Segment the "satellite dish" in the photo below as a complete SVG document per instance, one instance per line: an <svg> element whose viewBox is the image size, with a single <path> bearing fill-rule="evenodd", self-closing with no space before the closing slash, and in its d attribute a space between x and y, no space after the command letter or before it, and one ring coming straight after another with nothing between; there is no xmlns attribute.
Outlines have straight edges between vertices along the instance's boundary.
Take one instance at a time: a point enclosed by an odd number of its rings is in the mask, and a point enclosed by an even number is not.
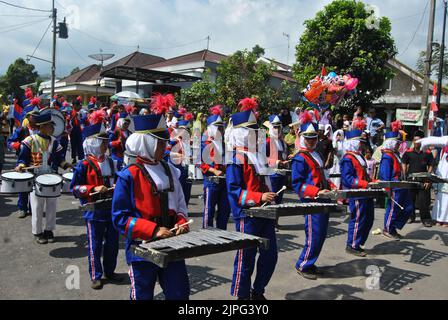
<svg viewBox="0 0 448 320"><path fill-rule="evenodd" d="M100 54L95 54L89 55L89 57L95 60L102 62L106 61L114 57L116 55L112 54L108 54L98 53Z"/></svg>

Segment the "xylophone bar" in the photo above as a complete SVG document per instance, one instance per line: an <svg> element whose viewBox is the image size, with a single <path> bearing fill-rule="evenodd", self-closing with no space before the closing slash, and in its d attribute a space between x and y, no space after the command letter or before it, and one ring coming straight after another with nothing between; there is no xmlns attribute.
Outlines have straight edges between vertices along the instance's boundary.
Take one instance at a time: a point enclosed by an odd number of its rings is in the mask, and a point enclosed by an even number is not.
<svg viewBox="0 0 448 320"><path fill-rule="evenodd" d="M369 183L369 187L373 189L385 189L383 188L390 189L398 188L401 189L418 189L422 187L421 183L417 182L403 181L378 181L380 182Z"/></svg>
<svg viewBox="0 0 448 320"><path fill-rule="evenodd" d="M320 195L319 198L326 199L336 200L340 199L361 198L375 198L384 195L385 190L383 189L356 189L352 190L344 190L332 191L328 193Z"/></svg>
<svg viewBox="0 0 448 320"><path fill-rule="evenodd" d="M262 208L260 207L243 210L247 216L254 218L260 218L271 219L275 220L281 217L294 216L299 216L311 214L331 214L342 213L346 212L346 207L337 204L329 203L293 203L289 204L284 204L267 206Z"/></svg>
<svg viewBox="0 0 448 320"><path fill-rule="evenodd" d="M416 173L409 175L409 177L410 180L415 181L423 183L448 183L448 179L444 179L434 174L428 173Z"/></svg>
<svg viewBox="0 0 448 320"><path fill-rule="evenodd" d="M262 247L266 249L269 247L269 240L267 239L237 232L224 231L212 228L196 231L170 238L138 245L132 245L131 248L134 254L165 269L170 262L212 254L255 247Z"/></svg>

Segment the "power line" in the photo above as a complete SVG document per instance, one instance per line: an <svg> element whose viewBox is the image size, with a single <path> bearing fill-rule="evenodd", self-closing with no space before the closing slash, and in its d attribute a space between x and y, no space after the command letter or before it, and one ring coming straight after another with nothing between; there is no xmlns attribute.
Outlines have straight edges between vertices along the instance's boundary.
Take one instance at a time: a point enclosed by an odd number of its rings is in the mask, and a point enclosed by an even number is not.
<svg viewBox="0 0 448 320"><path fill-rule="evenodd" d="M79 53L71 44L68 40L68 39L65 40L69 46L75 53L79 57L88 65L89 63L83 56L79 54Z"/></svg>
<svg viewBox="0 0 448 320"><path fill-rule="evenodd" d="M44 33L37 45L32 54L31 53L31 57L33 57L40 45L48 31L52 23L52 21L51 21Z"/></svg>
<svg viewBox="0 0 448 320"><path fill-rule="evenodd" d="M0 30L6 30L12 28L18 27L29 24L34 23L39 21L41 20L37 20L33 21L23 22L22 23L14 25L7 26L0 28ZM43 20L45 20L49 19L47 18L45 19Z"/></svg>
<svg viewBox="0 0 448 320"><path fill-rule="evenodd" d="M49 16L39 15L20 15L7 14L3 15L0 15L0 17L10 17L23 18L40 17L47 17Z"/></svg>
<svg viewBox="0 0 448 320"><path fill-rule="evenodd" d="M405 50L398 55L398 56L402 55L407 51L414 40L417 33L418 32L423 21L428 7L429 1L427 1L424 12L423 13L419 23L412 37Z"/></svg>
<svg viewBox="0 0 448 320"><path fill-rule="evenodd" d="M27 27L34 25L38 23L40 23L48 20L49 19L45 19L43 20L30 22L15 26L17 27L13 27L15 28L8 27L12 29L0 31L0 34L2 34L14 31Z"/></svg>
<svg viewBox="0 0 448 320"><path fill-rule="evenodd" d="M0 0L0 3L11 6L17 8L27 10L33 11L46 12L52 12L52 10L46 10L31 8L17 5L4 1Z"/></svg>

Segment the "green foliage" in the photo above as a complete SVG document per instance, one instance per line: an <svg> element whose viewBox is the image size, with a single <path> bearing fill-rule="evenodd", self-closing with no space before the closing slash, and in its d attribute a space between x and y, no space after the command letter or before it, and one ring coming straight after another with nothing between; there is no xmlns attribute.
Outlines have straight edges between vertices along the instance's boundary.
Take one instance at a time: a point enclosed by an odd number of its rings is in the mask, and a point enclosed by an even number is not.
<svg viewBox="0 0 448 320"><path fill-rule="evenodd" d="M275 69L275 64L261 61L257 61L264 52L262 48L257 45L250 51L246 50L242 51L238 51L221 62L217 69L218 73L216 84L217 101L227 106L234 112L238 112L238 102L247 97L257 97L260 105L259 109L261 113L268 112L271 105L268 98L271 96L272 90L268 84Z"/></svg>
<svg viewBox="0 0 448 320"><path fill-rule="evenodd" d="M7 96L11 94L20 95L24 95L24 90L19 87L21 86L36 82L39 76L35 69L34 65L26 63L21 57L8 67L6 74L0 77L0 94ZM34 91L36 94L36 90L34 87Z"/></svg>
<svg viewBox="0 0 448 320"><path fill-rule="evenodd" d="M203 80L194 83L191 88L187 89L182 89L179 97L178 98L180 104L186 106L188 110L197 114L199 112L208 114L208 109L215 104L216 98L215 91L215 87L214 83L210 81L209 74L210 76L210 70L207 70L203 76Z"/></svg>
<svg viewBox="0 0 448 320"><path fill-rule="evenodd" d="M329 71L334 71L339 74L349 74L360 79L357 96L351 102L352 106L360 105L367 107L375 100L383 95L386 89L385 83L394 76L393 72L386 66L386 62L397 54L393 38L391 36L391 23L387 17L379 18L377 27L367 28L367 22L371 13L366 11L366 7L363 3L350 0L335 0L317 13L314 19L305 21L305 29L296 48L296 63L293 68L294 76L302 86L306 86L310 80L320 73L323 66Z"/></svg>

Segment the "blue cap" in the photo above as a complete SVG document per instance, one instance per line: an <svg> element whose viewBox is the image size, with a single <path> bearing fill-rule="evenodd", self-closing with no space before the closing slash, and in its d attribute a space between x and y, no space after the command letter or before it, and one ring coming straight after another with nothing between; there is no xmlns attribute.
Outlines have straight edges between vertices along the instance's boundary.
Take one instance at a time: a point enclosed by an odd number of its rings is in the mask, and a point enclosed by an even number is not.
<svg viewBox="0 0 448 320"><path fill-rule="evenodd" d="M269 116L269 122L272 124L270 125L277 126L281 126L282 124L282 123L278 115L273 115Z"/></svg>
<svg viewBox="0 0 448 320"><path fill-rule="evenodd" d="M136 133L145 133L150 134L161 140L169 140L169 135L166 123L165 117L162 115L151 114L149 115L141 115L133 117L135 130Z"/></svg>
<svg viewBox="0 0 448 320"><path fill-rule="evenodd" d="M208 127L210 125L223 126L224 124L224 122L220 115L214 115L207 118L207 123Z"/></svg>
<svg viewBox="0 0 448 320"><path fill-rule="evenodd" d="M47 113L42 114L40 113L36 115L34 117L36 125L38 125L38 126L50 123L55 124L52 120L52 114L47 112Z"/></svg>
<svg viewBox="0 0 448 320"><path fill-rule="evenodd" d="M31 114L31 115L35 115L39 113L39 108L36 106L29 106L25 108L24 107L22 114L23 117L25 117Z"/></svg>
<svg viewBox="0 0 448 320"><path fill-rule="evenodd" d="M189 128L190 126L190 121L184 120L179 120L177 124L179 128Z"/></svg>
<svg viewBox="0 0 448 320"><path fill-rule="evenodd" d="M85 127L84 128L82 132L82 135L83 141L88 138L93 137L101 139L108 139L108 137L104 127L102 123L97 124Z"/></svg>
<svg viewBox="0 0 448 320"><path fill-rule="evenodd" d="M318 136L318 124L314 122L307 122L309 123L302 124L300 127L300 134L306 138L317 138Z"/></svg>
<svg viewBox="0 0 448 320"><path fill-rule="evenodd" d="M385 134L385 138L388 139L394 139L398 140L400 137L400 133L398 132L388 132Z"/></svg>
<svg viewBox="0 0 448 320"><path fill-rule="evenodd" d="M361 140L362 138L363 131L359 130L351 130L353 131L346 132L345 135L346 139L349 140L354 140L356 139Z"/></svg>
<svg viewBox="0 0 448 320"><path fill-rule="evenodd" d="M253 111L249 110L250 111L246 111L238 113L232 115L231 118L232 123L235 128L242 127L257 129L259 128L256 117Z"/></svg>

